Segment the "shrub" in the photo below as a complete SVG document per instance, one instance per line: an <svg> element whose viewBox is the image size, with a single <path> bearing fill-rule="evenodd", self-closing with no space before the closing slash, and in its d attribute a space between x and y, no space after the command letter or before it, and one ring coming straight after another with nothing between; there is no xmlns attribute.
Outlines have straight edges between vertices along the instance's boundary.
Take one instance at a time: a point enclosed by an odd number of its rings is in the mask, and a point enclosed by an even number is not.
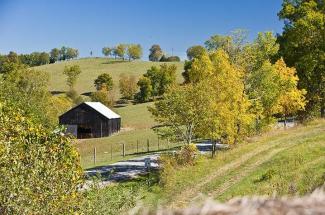
<svg viewBox="0 0 325 215"><path fill-rule="evenodd" d="M77 93L77 91L71 88L66 94L68 98L70 98L73 102L73 103L77 105L83 102L83 98Z"/></svg>
<svg viewBox="0 0 325 215"><path fill-rule="evenodd" d="M134 96L137 90L138 86L137 87L137 82L135 76L132 75L128 76L124 74L121 74L120 77L119 84L120 92L123 97L124 98L129 99L133 99Z"/></svg>
<svg viewBox="0 0 325 215"><path fill-rule="evenodd" d="M104 90L104 89L108 91L111 90L112 90L113 86L113 80L109 73L104 73L100 75L95 79L94 84L96 88L99 92L99 90Z"/></svg>
<svg viewBox="0 0 325 215"><path fill-rule="evenodd" d="M109 98L109 92L108 92L104 90L100 90L100 91L93 92L90 97L93 102L100 102L106 106L110 107L113 106L114 102L110 99Z"/></svg>
<svg viewBox="0 0 325 215"><path fill-rule="evenodd" d="M0 172L0 214L71 214L79 210L79 202L81 197L78 188L83 182L83 175L78 152L72 145L69 137L61 135L62 130L59 129L55 132L47 130L40 125L34 123L32 118L24 117L24 113L12 106L0 101Z"/></svg>
<svg viewBox="0 0 325 215"><path fill-rule="evenodd" d="M190 165L194 165L195 163L195 157L199 152L196 146L197 145L191 144L187 144L181 148L180 152L176 154L176 158L177 164L183 166Z"/></svg>
<svg viewBox="0 0 325 215"><path fill-rule="evenodd" d="M195 162L196 156L199 152L197 148L194 144L188 144L184 146L183 146L179 152L173 154L171 153L163 155L161 155L158 161L160 165L162 168L160 174L160 184L164 186L167 189L171 189L174 184L174 183L171 182L174 180L175 173L177 170L177 168L179 168L190 165L195 165Z"/></svg>

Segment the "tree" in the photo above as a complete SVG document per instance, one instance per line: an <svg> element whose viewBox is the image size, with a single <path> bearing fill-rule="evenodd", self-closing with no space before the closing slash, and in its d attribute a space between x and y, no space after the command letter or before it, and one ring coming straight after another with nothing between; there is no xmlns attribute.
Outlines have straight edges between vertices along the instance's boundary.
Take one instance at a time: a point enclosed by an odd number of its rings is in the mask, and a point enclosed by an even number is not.
<svg viewBox="0 0 325 215"><path fill-rule="evenodd" d="M131 75L128 76L124 74L122 74L120 75L119 86L120 92L123 97L129 99L133 99L134 96L137 90L137 84L135 76Z"/></svg>
<svg viewBox="0 0 325 215"><path fill-rule="evenodd" d="M180 62L180 58L177 56L169 56L163 55L160 59L159 61L162 62Z"/></svg>
<svg viewBox="0 0 325 215"><path fill-rule="evenodd" d="M195 45L197 46L193 46L187 49L187 51L186 51L188 59L191 60L195 58L197 58L204 54L206 54L206 52L207 52L205 48L199 45Z"/></svg>
<svg viewBox="0 0 325 215"><path fill-rule="evenodd" d="M198 91L193 85L179 86L175 85L169 89L162 99L154 103L154 107L150 107L148 108L154 117L157 122L161 123L161 126L159 130L157 130L161 135L166 137L177 141L181 140L189 144L191 143L194 135L194 131L199 123L200 123L202 114L201 109L204 104L205 106L205 99L201 100L202 96L197 96L205 91Z"/></svg>
<svg viewBox="0 0 325 215"><path fill-rule="evenodd" d="M303 117L315 115L315 112L320 113L321 117L325 117L325 60L325 12L325 5L323 1L313 0L307 1L289 0L285 0L282 5L282 8L278 15L280 19L284 20L285 24L282 35L280 35L278 39L280 43L280 53L288 66L296 68L299 79L298 84L298 89L307 89L306 100L307 98L306 110L302 115Z"/></svg>
<svg viewBox="0 0 325 215"><path fill-rule="evenodd" d="M229 34L231 35L215 35L205 42L205 45L208 51L215 51L219 49L221 49L225 51L228 55L232 63L236 63L237 59L236 58L242 50L246 43L247 37L247 31L242 29L236 29Z"/></svg>
<svg viewBox="0 0 325 215"><path fill-rule="evenodd" d="M113 50L112 48L108 47L104 47L102 50L103 55L107 57L111 55Z"/></svg>
<svg viewBox="0 0 325 215"><path fill-rule="evenodd" d="M300 90L297 88L298 78L296 75L296 71L295 68L288 68L282 58L276 62L275 65L276 70L280 78L281 84L281 91L282 91L278 100L277 106L277 110L276 111L284 117L285 127L286 125L286 119L289 115L294 114L298 111L300 110L304 110L306 104L304 95L306 94L306 90Z"/></svg>
<svg viewBox="0 0 325 215"><path fill-rule="evenodd" d="M184 65L184 72L183 70L182 75L184 80L184 84L186 84L190 83L190 79L189 74L192 64L193 61L189 61L185 60Z"/></svg>
<svg viewBox="0 0 325 215"><path fill-rule="evenodd" d="M154 108L149 109L157 121L161 123L174 136L182 137L187 143L191 143L192 136L218 140L227 143L236 143L246 133L253 117L249 112L250 103L245 94L242 76L242 72L232 65L228 55L222 50L218 50L217 52L213 52L210 56L206 55L194 60L193 65L197 73L206 75L195 76L196 81L182 86L172 87L164 95L162 100L156 102Z"/></svg>
<svg viewBox="0 0 325 215"><path fill-rule="evenodd" d="M249 110L251 105L248 99L244 89L243 71L239 69L232 63L230 58L226 52L221 49L209 55L210 61L202 57L197 60L194 60L192 67L196 69L198 74L205 74L194 82L205 91L207 91L210 95L205 99L208 101L204 108L203 115L201 120L202 122L197 129L197 135L214 140L218 140L227 143L236 143L247 133L253 117ZM204 73L203 70L208 70L209 72Z"/></svg>
<svg viewBox="0 0 325 215"><path fill-rule="evenodd" d="M50 113L50 109L51 105L50 102L51 94L48 92L49 78L48 74L44 71L34 70L20 64L9 72L3 75L0 79L0 100L2 98L11 104L18 108L24 112L26 116L32 116L35 122L39 123L47 127L51 127L57 123L57 116L53 117Z"/></svg>
<svg viewBox="0 0 325 215"><path fill-rule="evenodd" d="M114 49L116 55L124 60L125 59L126 49L127 46L124 44L118 44L115 49L115 51Z"/></svg>
<svg viewBox="0 0 325 215"><path fill-rule="evenodd" d="M0 181L0 211L4 214L68 214L75 213L80 210L78 206L81 200L79 188L83 183L83 171L80 165L80 160L78 152L73 145L70 137L62 135L63 129L50 130L45 128L40 124L36 123L31 115L26 116L26 112L16 107L14 103L4 100L0 97L0 159L1 167L0 172L1 176Z"/></svg>
<svg viewBox="0 0 325 215"><path fill-rule="evenodd" d="M136 100L140 102L148 102L152 95L152 87L150 79L146 77L141 77L137 83L138 87L139 85L140 90L136 95Z"/></svg>
<svg viewBox="0 0 325 215"><path fill-rule="evenodd" d="M127 46L127 55L129 59L129 62L132 58L132 60L139 59L142 57L142 48L140 44L131 44Z"/></svg>
<svg viewBox="0 0 325 215"><path fill-rule="evenodd" d="M50 53L50 63L54 63L60 60L60 50L56 48L53 48Z"/></svg>
<svg viewBox="0 0 325 215"><path fill-rule="evenodd" d="M152 96L160 96L164 94L169 86L175 84L176 80L176 72L177 68L174 64L172 65L163 64L159 66L161 67L152 66L144 75L144 77L150 78L150 82L152 86Z"/></svg>
<svg viewBox="0 0 325 215"><path fill-rule="evenodd" d="M95 79L94 84L96 88L98 91L102 89L106 89L108 91L112 89L113 87L113 81L111 75L107 73L102 73L104 74L101 74Z"/></svg>
<svg viewBox="0 0 325 215"><path fill-rule="evenodd" d="M63 46L62 46L60 50L60 60L66 60L67 58L67 47Z"/></svg>
<svg viewBox="0 0 325 215"><path fill-rule="evenodd" d="M66 51L66 59L70 59L77 58L79 54L79 51L76 49L71 48L67 48Z"/></svg>
<svg viewBox="0 0 325 215"><path fill-rule="evenodd" d="M91 93L91 97L90 95L92 101L95 102L100 102L106 106L111 107L112 107L114 102L110 99L110 95L108 90L104 88L101 89L95 92Z"/></svg>
<svg viewBox="0 0 325 215"><path fill-rule="evenodd" d="M150 51L149 58L150 61L154 61L158 62L163 55L163 52L159 45L155 44L148 50Z"/></svg>
<svg viewBox="0 0 325 215"><path fill-rule="evenodd" d="M79 65L74 65L70 66L65 66L63 74L65 74L67 77L67 85L71 88L69 89L73 89L76 83L78 77L82 71L81 70Z"/></svg>
<svg viewBox="0 0 325 215"><path fill-rule="evenodd" d="M50 58L49 54L45 52L41 52L39 56L39 60L38 65L42 65L49 64L50 62Z"/></svg>

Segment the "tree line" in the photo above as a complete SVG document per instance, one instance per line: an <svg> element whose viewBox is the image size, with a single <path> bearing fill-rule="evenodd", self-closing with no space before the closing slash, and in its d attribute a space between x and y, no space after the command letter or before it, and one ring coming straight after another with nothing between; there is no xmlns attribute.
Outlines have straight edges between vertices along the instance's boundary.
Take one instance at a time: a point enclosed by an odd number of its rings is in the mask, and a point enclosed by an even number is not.
<svg viewBox="0 0 325 215"><path fill-rule="evenodd" d="M238 143L246 137L267 130L275 122L278 117L282 117L285 122L287 117L294 116L298 113L306 111L306 105L308 101L305 96L307 93L306 89L298 87L299 78L295 68L287 66L283 58L280 54L280 46L277 38L270 32L259 33L256 39L252 43L247 42L247 31L237 30L228 35L215 35L205 42L205 46L192 46L187 51L188 59L185 63L183 75L184 79L183 85L172 84L163 95L162 99L155 102L154 106L148 109L161 125L156 131L169 139L182 140L190 144L193 138L205 138L224 143Z"/></svg>
<svg viewBox="0 0 325 215"><path fill-rule="evenodd" d="M128 59L129 61L139 59L142 57L143 52L142 48L140 44L118 44L117 46L113 47L104 47L102 48L102 52L104 56L109 57L119 58L123 60Z"/></svg>
<svg viewBox="0 0 325 215"><path fill-rule="evenodd" d="M63 47L59 49L57 48L52 49L49 53L45 52L33 52L30 54L18 54L12 51L11 51L6 55L0 55L0 73L5 73L5 72L10 70L10 65L13 64L21 63L27 65L31 67L43 65L51 63L54 63L58 61L73 59L78 57L79 53L78 49L71 48L63 46Z"/></svg>

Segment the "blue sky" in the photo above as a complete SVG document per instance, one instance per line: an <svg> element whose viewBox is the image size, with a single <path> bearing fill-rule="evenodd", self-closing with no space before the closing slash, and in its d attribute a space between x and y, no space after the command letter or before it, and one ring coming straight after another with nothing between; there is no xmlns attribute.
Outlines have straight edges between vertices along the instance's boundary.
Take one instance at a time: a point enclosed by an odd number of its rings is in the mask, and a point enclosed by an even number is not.
<svg viewBox="0 0 325 215"><path fill-rule="evenodd" d="M21 53L29 53L35 51L48 51L55 47L68 46L78 48L81 57L87 57L92 50L95 56L101 56L101 48L105 46L113 46L118 43L140 43L144 49L144 55L143 59L147 60L148 50L152 44L159 44L166 53L178 55L184 58L187 47L198 44L202 44L213 34L227 34L232 30L240 28L250 30L249 39L252 40L259 31L272 31L280 34L283 25L276 15L281 7L282 0L176 0L87 0L57 0L53 1L47 0L0 0L0 54L7 53L12 50Z"/></svg>

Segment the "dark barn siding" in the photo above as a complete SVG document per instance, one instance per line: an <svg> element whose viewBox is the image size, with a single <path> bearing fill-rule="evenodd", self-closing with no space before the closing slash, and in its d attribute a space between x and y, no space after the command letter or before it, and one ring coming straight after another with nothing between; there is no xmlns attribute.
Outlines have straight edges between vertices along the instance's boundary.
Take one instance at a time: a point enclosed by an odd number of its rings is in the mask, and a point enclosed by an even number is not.
<svg viewBox="0 0 325 215"><path fill-rule="evenodd" d="M120 131L121 122L120 118L113 119L109 119L105 117L101 114L92 108L85 104L82 104L70 110L64 114L59 117L59 123L62 125L78 125L78 133L77 138L93 138L109 136L114 133ZM92 133L85 133L85 131L90 132L86 130L90 129Z"/></svg>

